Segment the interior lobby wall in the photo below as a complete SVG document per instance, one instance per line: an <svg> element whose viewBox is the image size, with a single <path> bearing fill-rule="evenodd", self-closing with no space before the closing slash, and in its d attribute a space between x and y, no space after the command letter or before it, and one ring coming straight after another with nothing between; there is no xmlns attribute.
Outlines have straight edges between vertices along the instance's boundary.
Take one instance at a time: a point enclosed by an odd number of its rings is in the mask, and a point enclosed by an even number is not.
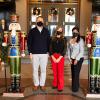
<svg viewBox="0 0 100 100"><path fill-rule="evenodd" d="M81 35L85 36L84 35L84 32L85 34L87 27L90 31L91 27L91 22L92 8L92 2L91 2L88 0L81 0L80 5L80 31Z"/></svg>
<svg viewBox="0 0 100 100"><path fill-rule="evenodd" d="M16 0L16 12L19 16L19 22L21 26L22 30L23 31L27 32L27 7L28 5L27 4L28 0Z"/></svg>

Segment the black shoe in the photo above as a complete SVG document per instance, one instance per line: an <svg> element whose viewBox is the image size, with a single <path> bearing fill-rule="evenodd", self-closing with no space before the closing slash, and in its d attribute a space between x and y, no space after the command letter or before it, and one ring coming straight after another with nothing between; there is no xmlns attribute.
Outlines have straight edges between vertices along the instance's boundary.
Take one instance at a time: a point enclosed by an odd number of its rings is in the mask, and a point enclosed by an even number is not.
<svg viewBox="0 0 100 100"><path fill-rule="evenodd" d="M72 90L72 92L78 92L78 90Z"/></svg>
<svg viewBox="0 0 100 100"><path fill-rule="evenodd" d="M62 92L64 90L58 90L58 92Z"/></svg>
<svg viewBox="0 0 100 100"><path fill-rule="evenodd" d="M72 88L72 92L78 92L79 90L79 88Z"/></svg>
<svg viewBox="0 0 100 100"><path fill-rule="evenodd" d="M52 89L56 89L58 88L53 86Z"/></svg>

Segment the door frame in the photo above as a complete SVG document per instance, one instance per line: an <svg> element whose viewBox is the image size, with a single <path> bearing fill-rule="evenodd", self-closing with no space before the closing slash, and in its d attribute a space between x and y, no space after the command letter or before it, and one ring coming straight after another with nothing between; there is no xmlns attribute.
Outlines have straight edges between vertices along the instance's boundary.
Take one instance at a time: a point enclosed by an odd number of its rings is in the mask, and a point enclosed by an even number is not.
<svg viewBox="0 0 100 100"><path fill-rule="evenodd" d="M64 30L65 29L65 25L77 25L78 27L79 23L79 18L78 7L78 3L30 3L29 6L29 19L28 17L29 22L28 25L29 25L28 29L30 29L31 24L32 26L31 17L31 9L34 7L41 7L42 9L42 15L45 20L44 19L44 24L45 26L52 25L56 25L63 26ZM48 10L52 7L54 7L59 9L59 17L60 21L56 22L48 22ZM76 9L75 16L75 22L74 23L72 22L65 22L65 11L62 11L66 8L75 8Z"/></svg>

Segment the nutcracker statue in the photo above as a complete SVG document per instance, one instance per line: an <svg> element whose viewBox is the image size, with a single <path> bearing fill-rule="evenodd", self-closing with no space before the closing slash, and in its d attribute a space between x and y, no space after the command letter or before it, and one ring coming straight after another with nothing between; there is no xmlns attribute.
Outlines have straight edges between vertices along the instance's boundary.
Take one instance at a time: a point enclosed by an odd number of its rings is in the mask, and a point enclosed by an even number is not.
<svg viewBox="0 0 100 100"><path fill-rule="evenodd" d="M12 15L11 16L11 22L9 26L9 31L5 32L4 33L3 41L2 46L9 46L8 53L8 63L10 66L11 83L11 85L8 90L8 92L20 92L21 89L20 88L21 72L21 56L25 56L25 52L24 54L25 48L25 33L23 32L21 32L21 28L19 22L18 24L19 16L15 14L14 14Z"/></svg>
<svg viewBox="0 0 100 100"><path fill-rule="evenodd" d="M86 41L87 46L89 49L89 62L90 60L89 67L89 92L92 93L96 93L94 94L99 93L100 93L100 16L95 16L94 19L94 24L92 26L92 32L87 32Z"/></svg>

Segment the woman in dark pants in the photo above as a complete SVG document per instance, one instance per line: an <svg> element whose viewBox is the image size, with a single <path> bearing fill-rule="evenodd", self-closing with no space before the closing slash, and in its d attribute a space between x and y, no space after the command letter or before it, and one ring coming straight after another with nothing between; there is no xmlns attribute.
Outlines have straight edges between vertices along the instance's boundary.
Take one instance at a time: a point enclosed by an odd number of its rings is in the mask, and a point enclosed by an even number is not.
<svg viewBox="0 0 100 100"><path fill-rule="evenodd" d="M71 67L72 79L72 90L73 92L77 92L80 86L79 83L79 76L82 65L84 58L81 58L77 63L75 66L74 63L75 59L72 59L73 64L72 62Z"/></svg>
<svg viewBox="0 0 100 100"><path fill-rule="evenodd" d="M72 90L73 92L77 92L79 89L80 84L79 86L79 80L80 72L84 58L84 42L82 38L80 37L79 32L77 27L75 27L71 30L73 31L73 35L71 39L69 40L68 49L68 57L70 61L71 65L72 80Z"/></svg>

